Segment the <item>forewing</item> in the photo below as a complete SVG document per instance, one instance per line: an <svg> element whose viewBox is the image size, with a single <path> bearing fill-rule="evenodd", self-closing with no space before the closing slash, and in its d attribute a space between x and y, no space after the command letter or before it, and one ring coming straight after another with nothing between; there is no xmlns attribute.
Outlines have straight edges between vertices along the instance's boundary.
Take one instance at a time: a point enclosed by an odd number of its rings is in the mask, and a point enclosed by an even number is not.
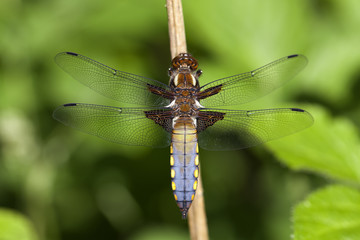
<svg viewBox="0 0 360 240"><path fill-rule="evenodd" d="M128 73L111 68L105 65L79 54L68 52L64 52L56 55L55 62L65 71L80 82L101 94L105 96L116 100L125 103L153 106L164 106L169 104L170 100L158 95L154 94L148 89L150 88L159 90L161 92L165 92L168 90L168 86L160 82L140 76L134 74Z"/></svg>
<svg viewBox="0 0 360 240"><path fill-rule="evenodd" d="M99 137L112 142L129 145L140 146L165 147L169 145L171 140L170 136L171 122L171 118L166 118L162 119L162 123L163 127L146 117L146 112L156 112L158 116L164 115L165 116L169 116L166 109L134 108L120 108L88 104L73 103L60 106L53 112L53 117L64 124L85 132Z"/></svg>
<svg viewBox="0 0 360 240"><path fill-rule="evenodd" d="M273 109L246 111L224 110L215 109L207 110L203 110L206 114L203 116L212 115L216 117L211 119L219 119L214 123L210 124L205 130L199 132L199 146L208 150L232 150L245 148L253 146L272 140L276 139L295 133L308 127L313 124L313 119L311 115L304 110L295 108L281 108L279 109ZM201 121L207 121L210 117L206 117L202 118L198 118L198 126L203 126L207 124Z"/></svg>
<svg viewBox="0 0 360 240"><path fill-rule="evenodd" d="M301 55L289 55L291 56L284 57L253 71L232 76L214 81L202 86L201 91L205 91L216 88L218 93L201 100L200 103L207 108L224 106L237 105L252 101L271 92L281 86L301 71L307 65L307 60L305 56Z"/></svg>

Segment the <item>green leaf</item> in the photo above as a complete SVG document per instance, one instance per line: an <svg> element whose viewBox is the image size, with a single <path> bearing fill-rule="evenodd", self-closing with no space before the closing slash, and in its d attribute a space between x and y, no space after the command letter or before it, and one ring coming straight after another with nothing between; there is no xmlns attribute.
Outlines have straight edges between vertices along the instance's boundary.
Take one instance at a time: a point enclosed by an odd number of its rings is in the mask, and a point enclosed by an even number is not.
<svg viewBox="0 0 360 240"><path fill-rule="evenodd" d="M38 238L36 234L33 226L31 222L23 215L17 212L7 209L2 208L4 209L0 209L0 239L3 240L37 240Z"/></svg>
<svg viewBox="0 0 360 240"><path fill-rule="evenodd" d="M320 240L324 239L329 240L353 240L360 239L360 194L359 192L347 187L334 185L313 193L303 202L297 205L294 212L294 240Z"/></svg>
<svg viewBox="0 0 360 240"><path fill-rule="evenodd" d="M325 175L330 177L360 183L360 142L357 129L352 122L344 118L333 118L320 106L305 107L314 117L315 121L314 125L302 132L268 143L267 145L274 153L279 160L291 168L297 170L304 169Z"/></svg>

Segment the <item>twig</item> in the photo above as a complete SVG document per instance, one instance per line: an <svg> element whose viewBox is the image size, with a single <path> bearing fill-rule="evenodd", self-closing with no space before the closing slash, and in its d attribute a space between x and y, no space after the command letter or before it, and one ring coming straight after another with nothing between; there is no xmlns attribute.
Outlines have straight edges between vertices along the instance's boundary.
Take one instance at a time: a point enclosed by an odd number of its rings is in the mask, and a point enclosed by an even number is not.
<svg viewBox="0 0 360 240"><path fill-rule="evenodd" d="M171 57L173 58L175 57L180 53L185 53L187 52L185 32L184 22L182 8L181 0L167 0L166 7L167 7L168 17L168 22L170 42Z"/></svg>
<svg viewBox="0 0 360 240"><path fill-rule="evenodd" d="M196 194L193 202L192 205L189 210L188 215L188 222L190 233L191 239L194 240L208 240L209 238L208 233L207 220L206 216L204 198L203 189L200 171L199 170L198 185L198 186Z"/></svg>
<svg viewBox="0 0 360 240"><path fill-rule="evenodd" d="M168 17L169 32L171 53L172 58L176 57L179 53L185 53L187 52L185 32L184 22L182 8L181 0L167 0L166 7L167 7ZM188 215L188 222L190 234L192 240L209 240L208 232L206 216L204 198L201 176L199 172L197 191L192 205L189 210Z"/></svg>

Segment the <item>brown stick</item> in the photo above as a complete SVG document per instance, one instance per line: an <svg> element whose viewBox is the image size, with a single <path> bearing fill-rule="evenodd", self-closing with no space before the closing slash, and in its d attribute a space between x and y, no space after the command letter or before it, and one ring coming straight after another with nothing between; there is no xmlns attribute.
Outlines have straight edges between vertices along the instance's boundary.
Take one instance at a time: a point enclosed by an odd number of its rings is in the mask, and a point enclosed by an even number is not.
<svg viewBox="0 0 360 240"><path fill-rule="evenodd" d="M188 215L188 222L190 233L191 239L194 240L207 240L209 239L208 232L207 221L205 209L204 196L202 182L200 172L199 170L198 185L198 186L196 194L193 202L192 205L189 210Z"/></svg>
<svg viewBox="0 0 360 240"><path fill-rule="evenodd" d="M181 0L167 0L166 7L167 5L168 18L168 22L170 42L171 57L173 58L175 57L180 53L185 53L187 52L185 32L184 21L183 17Z"/></svg>
<svg viewBox="0 0 360 240"><path fill-rule="evenodd" d="M171 56L172 58L176 57L179 53L185 53L187 52L185 32L184 22L182 8L181 0L167 0L167 4L166 4L168 15L169 34L170 40ZM208 232L206 215L203 190L201 176L199 171L198 184L197 191L192 205L189 210L188 215L188 222L190 234L192 240L209 240Z"/></svg>

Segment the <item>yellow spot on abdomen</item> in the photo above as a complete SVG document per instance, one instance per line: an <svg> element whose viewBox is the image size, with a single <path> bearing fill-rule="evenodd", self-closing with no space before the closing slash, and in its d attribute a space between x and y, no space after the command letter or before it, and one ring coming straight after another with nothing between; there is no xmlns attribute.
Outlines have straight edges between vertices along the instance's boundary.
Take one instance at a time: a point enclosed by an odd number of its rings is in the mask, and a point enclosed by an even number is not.
<svg viewBox="0 0 360 240"><path fill-rule="evenodd" d="M174 178L175 176L175 170L173 169L171 169L171 178Z"/></svg>
<svg viewBox="0 0 360 240"><path fill-rule="evenodd" d="M174 158L171 154L170 159L170 165L173 166L174 166Z"/></svg>
<svg viewBox="0 0 360 240"><path fill-rule="evenodd" d="M194 177L197 178L198 178L199 172L198 168L197 170L196 168L194 171Z"/></svg>
<svg viewBox="0 0 360 240"><path fill-rule="evenodd" d="M194 194L192 194L191 199L193 202L194 198Z"/></svg>
<svg viewBox="0 0 360 240"><path fill-rule="evenodd" d="M171 143L170 148L170 153L173 154L173 147Z"/></svg>
<svg viewBox="0 0 360 240"><path fill-rule="evenodd" d="M198 143L196 143L196 153L199 153L199 150Z"/></svg>
<svg viewBox="0 0 360 240"><path fill-rule="evenodd" d="M195 160L194 162L197 167L199 164L199 157L200 156L196 155Z"/></svg>
<svg viewBox="0 0 360 240"><path fill-rule="evenodd" d="M176 185L174 181L172 181L172 190L175 191L176 189Z"/></svg>
<svg viewBox="0 0 360 240"><path fill-rule="evenodd" d="M197 189L198 181L196 180L193 185L193 190L196 190Z"/></svg>
<svg viewBox="0 0 360 240"><path fill-rule="evenodd" d="M177 202L178 198L176 194L174 194L174 197Z"/></svg>

